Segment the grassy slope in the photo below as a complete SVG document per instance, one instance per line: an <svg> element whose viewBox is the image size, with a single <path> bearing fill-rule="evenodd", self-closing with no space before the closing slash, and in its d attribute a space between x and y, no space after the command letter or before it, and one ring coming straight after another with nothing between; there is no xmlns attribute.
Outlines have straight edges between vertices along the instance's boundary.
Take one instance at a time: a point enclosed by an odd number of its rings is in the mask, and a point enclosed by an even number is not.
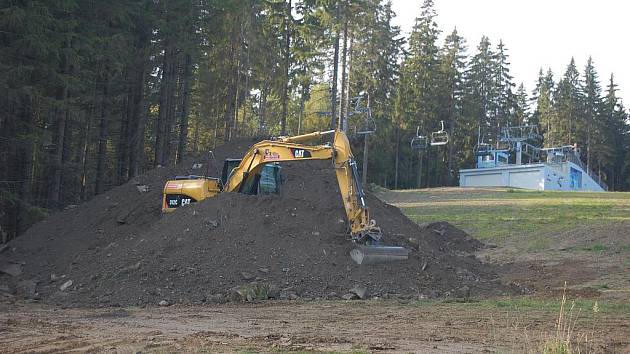
<svg viewBox="0 0 630 354"><path fill-rule="evenodd" d="M630 220L630 193L545 192L508 189L464 189L448 188L444 189L389 191L380 191L379 196L386 201L399 207L408 217L419 223L447 220L479 239L497 243L516 237L528 236L532 248L546 247L543 236L566 231L585 226L619 221ZM593 245L596 251L599 245Z"/></svg>
<svg viewBox="0 0 630 354"><path fill-rule="evenodd" d="M400 208L408 217L419 223L447 221L463 229L476 238L499 246L483 254L484 259L498 263L531 261L537 264L568 264L563 268L554 266L546 270L557 270L557 279L564 279L581 287L590 287L605 292L608 297L623 297L630 292L630 279L628 271L630 267L630 193L545 192L498 188L479 188L471 189L449 188L393 191L385 190L376 191L380 198ZM578 276L570 272L571 264L588 267L595 275Z"/></svg>

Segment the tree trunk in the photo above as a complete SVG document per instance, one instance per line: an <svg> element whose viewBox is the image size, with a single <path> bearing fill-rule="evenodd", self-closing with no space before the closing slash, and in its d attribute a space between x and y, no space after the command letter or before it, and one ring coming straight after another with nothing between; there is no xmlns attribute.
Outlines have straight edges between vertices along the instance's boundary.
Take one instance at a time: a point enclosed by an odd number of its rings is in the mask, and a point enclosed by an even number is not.
<svg viewBox="0 0 630 354"><path fill-rule="evenodd" d="M419 163L417 181L417 188L422 188L422 183L423 165L423 157L421 151L419 151L418 155L419 159Z"/></svg>
<svg viewBox="0 0 630 354"><path fill-rule="evenodd" d="M301 127L303 119L305 107L306 97L307 88L306 85L302 87L302 90L300 100L300 110L298 118L297 135L300 135L301 131Z"/></svg>
<svg viewBox="0 0 630 354"><path fill-rule="evenodd" d="M347 133L348 129L348 113L350 109L350 89L351 75L353 68L353 56L352 58L354 38L352 31L350 34L350 43L348 51L348 68L346 77L345 82L346 82L345 87L344 117L342 124L343 131ZM344 74L345 72L345 63L344 65ZM347 26L347 20L346 23Z"/></svg>
<svg viewBox="0 0 630 354"><path fill-rule="evenodd" d="M284 81L282 97L282 104L281 127L281 135L286 135L286 125L288 110L288 104L289 96L288 98L289 80L290 56L290 46L291 38L290 34L292 13L291 15L292 5L292 0L287 0L287 6L285 20L285 55L284 62Z"/></svg>
<svg viewBox="0 0 630 354"><path fill-rule="evenodd" d="M364 146L363 155L362 176L362 183L364 187L364 189L367 185L367 179L369 155L369 134L364 134Z"/></svg>
<svg viewBox="0 0 630 354"><path fill-rule="evenodd" d="M240 44L239 47L239 54L237 58L237 65L236 80L234 100L234 108L235 106L234 113L233 122L232 126L230 130L230 136L236 136L237 134L238 119L239 113L239 108L241 104L240 99L240 92L241 70L241 63L240 56L241 58L240 49Z"/></svg>
<svg viewBox="0 0 630 354"><path fill-rule="evenodd" d="M259 135L264 135L266 131L265 122L267 96L268 92L268 91L267 87L263 88L261 93L259 107Z"/></svg>
<svg viewBox="0 0 630 354"><path fill-rule="evenodd" d="M134 98L132 103L133 111L132 119L133 124L131 138L131 144L129 162L129 178L134 177L140 174L140 165L144 151L144 138L147 115L147 111L145 95L146 63L146 53L144 53L141 62L138 67L137 80L133 84L137 87L134 91Z"/></svg>
<svg viewBox="0 0 630 354"><path fill-rule="evenodd" d="M34 148L33 141L25 141L21 158L22 162L21 182L20 199L26 202L30 201L33 176L34 155L33 154ZM26 95L24 105L23 120L29 132L34 129L33 99L31 95Z"/></svg>
<svg viewBox="0 0 630 354"><path fill-rule="evenodd" d="M339 128L342 130L347 131L345 122L347 113L347 108L348 103L346 102L347 76L346 78L348 43L348 17L344 10L343 44L342 53L342 71L341 82L340 107L338 116Z"/></svg>
<svg viewBox="0 0 630 354"><path fill-rule="evenodd" d="M248 97L250 97L250 75L246 73L245 76L245 88L243 96L243 103L245 107L243 111L242 123L243 127L247 121L247 115L248 111L247 106ZM245 68L249 68L250 64L250 45L247 49ZM235 123L235 135L240 136L239 130L238 119Z"/></svg>
<svg viewBox="0 0 630 354"><path fill-rule="evenodd" d="M192 74L192 58L190 54L186 54L185 58L183 84L184 88L183 91L182 105L180 121L180 131L177 154L177 163L181 162L185 157L188 134L188 119L190 108L190 101L192 82L193 79Z"/></svg>
<svg viewBox="0 0 630 354"><path fill-rule="evenodd" d="M177 98L180 97L183 88L181 84L181 64L177 54L177 50L174 49L173 59L172 64L171 77L169 81L169 91L167 105L168 108L166 130L166 137L164 141L165 146L164 151L164 162L166 165L170 165L172 161L171 157L172 155L174 143L177 143L173 139L174 128L177 116L178 108L178 102Z"/></svg>
<svg viewBox="0 0 630 354"><path fill-rule="evenodd" d="M56 147L52 162L54 170L53 175L53 181L51 191L51 197L52 207L56 208L60 207L61 200L60 199L62 179L63 167L66 126L66 121L68 114L68 102L69 90L67 82L65 80L58 97L61 102L61 108L56 111L57 118L56 121L56 132L55 147ZM68 76L69 68L69 63L66 57L64 65L63 73Z"/></svg>
<svg viewBox="0 0 630 354"><path fill-rule="evenodd" d="M453 167L454 141L449 141L447 149L448 149L447 164L447 182L449 186L454 186L455 184L453 179L454 175L452 171ZM450 136L451 140L454 136L455 119L454 114L454 99L451 94L451 102L449 110L449 124L448 133Z"/></svg>
<svg viewBox="0 0 630 354"><path fill-rule="evenodd" d="M196 119L194 124L193 143L193 152L197 153L199 148L198 149L199 141L199 131L200 127L199 126L200 124L198 119Z"/></svg>
<svg viewBox="0 0 630 354"><path fill-rule="evenodd" d="M237 84L239 72L240 71L238 59L239 55L236 54L236 45L240 47L240 43L235 45L236 40L234 39L235 35L233 34L230 42L229 58L231 64L230 67L230 74L227 81L228 87L225 99L226 105L224 115L224 128L225 130L224 135L226 141L230 141L232 133L233 126L235 98L237 91ZM235 66L234 63L238 63Z"/></svg>
<svg viewBox="0 0 630 354"><path fill-rule="evenodd" d="M95 194L99 194L104 191L105 175L105 166L107 158L107 133L109 117L109 107L110 105L108 101L109 82L109 78L107 73L107 69L105 69L104 87L103 88L101 103L101 111L99 127L97 160L96 171Z"/></svg>
<svg viewBox="0 0 630 354"><path fill-rule="evenodd" d="M124 108L121 112L119 130L116 159L116 182L119 186L126 182L128 174L129 142L129 138L130 120L133 114L133 104L132 102L133 98L132 85L130 84L132 73L127 73L126 78L128 89L126 97L124 99Z"/></svg>
<svg viewBox="0 0 630 354"><path fill-rule="evenodd" d="M591 126L590 122L588 123L587 132L587 173L590 173L591 165Z"/></svg>
<svg viewBox="0 0 630 354"><path fill-rule="evenodd" d="M94 107L95 105L95 97L91 104L91 107L89 111L85 116L85 130L83 138L81 156L81 189L80 194L83 201L87 200L87 196L88 164L87 164L89 152L90 142L90 137L92 117L95 111Z"/></svg>
<svg viewBox="0 0 630 354"><path fill-rule="evenodd" d="M340 30L338 24L339 24L340 16L339 2L337 0L336 7L336 19L335 23L336 27L335 34L334 50L333 65L333 76L332 80L331 101L331 114L330 129L337 129L337 117L336 113L337 109L337 91L338 71L340 36Z"/></svg>
<svg viewBox="0 0 630 354"><path fill-rule="evenodd" d="M160 85L159 102L159 110L156 125L155 151L154 162L154 166L165 165L166 149L168 142L167 129L169 117L168 116L170 108L170 95L172 94L170 81L172 77L173 66L172 64L174 51L170 44L170 40L167 38L164 45L164 56L162 66L162 72Z"/></svg>
<svg viewBox="0 0 630 354"><path fill-rule="evenodd" d="M394 189L397 190L398 188L399 165L400 143L400 128L397 122L396 124L396 135L395 156L395 172Z"/></svg>

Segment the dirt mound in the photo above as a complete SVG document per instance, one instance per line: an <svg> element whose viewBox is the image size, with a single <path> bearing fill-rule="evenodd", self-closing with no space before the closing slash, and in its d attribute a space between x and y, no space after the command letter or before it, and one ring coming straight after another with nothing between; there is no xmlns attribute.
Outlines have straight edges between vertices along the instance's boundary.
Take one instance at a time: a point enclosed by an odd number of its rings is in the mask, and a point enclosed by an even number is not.
<svg viewBox="0 0 630 354"><path fill-rule="evenodd" d="M187 173L186 168L159 168L93 199L89 202L57 214L36 225L11 244L9 249L0 255L0 264L13 270L13 276L0 275L0 290L23 297L40 298L47 302L74 305L104 306L221 301L232 296L246 298L266 297L277 298L336 298L352 292L367 296L461 296L495 294L504 291L491 268L477 260L472 254L482 244L447 223L439 223L420 227L403 215L399 210L372 197L367 198L371 213L383 230L386 243L405 246L412 250L408 262L363 266L354 265L348 255L351 245L337 185L330 161L283 165L283 193L278 196L249 196L231 193L183 208L167 215L160 215L161 189L165 180L174 175ZM253 141L243 139L215 150L217 160L240 156Z"/></svg>

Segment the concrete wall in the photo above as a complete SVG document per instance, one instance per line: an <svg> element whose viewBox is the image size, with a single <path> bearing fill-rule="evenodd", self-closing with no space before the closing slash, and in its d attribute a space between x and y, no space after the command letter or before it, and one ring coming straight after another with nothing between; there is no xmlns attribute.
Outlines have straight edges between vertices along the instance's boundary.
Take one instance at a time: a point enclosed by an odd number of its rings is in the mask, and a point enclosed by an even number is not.
<svg viewBox="0 0 630 354"><path fill-rule="evenodd" d="M575 191L575 190L584 191L597 191L595 192L605 191L599 184L577 165L571 162L567 162L559 165L547 165L545 169L544 190ZM571 176L570 172L571 168L580 172L581 176L581 184L580 188L571 185Z"/></svg>
<svg viewBox="0 0 630 354"><path fill-rule="evenodd" d="M531 189L544 190L544 170L545 166L542 164L536 164L534 165L514 165L491 168L460 170L460 186L465 187L499 187L499 186Z"/></svg>
<svg viewBox="0 0 630 354"><path fill-rule="evenodd" d="M537 190L588 191L604 191L604 189L585 172L578 166L570 162L556 165L541 164L523 165L513 165L490 168L472 169L460 170L460 186L465 187L511 187ZM579 187L574 179L572 186L570 170L572 168L578 170L581 178L581 184Z"/></svg>

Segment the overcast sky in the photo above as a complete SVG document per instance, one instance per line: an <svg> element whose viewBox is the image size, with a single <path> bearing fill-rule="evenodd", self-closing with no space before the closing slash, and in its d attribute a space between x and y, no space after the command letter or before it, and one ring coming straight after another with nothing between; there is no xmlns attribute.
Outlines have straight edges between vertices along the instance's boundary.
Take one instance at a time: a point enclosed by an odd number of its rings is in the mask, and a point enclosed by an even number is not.
<svg viewBox="0 0 630 354"><path fill-rule="evenodd" d="M575 59L581 74L590 54L593 58L603 90L607 87L611 72L615 74L615 80L619 87L618 95L622 98L627 109L630 103L630 1L625 0L435 0L435 5L438 16L436 20L442 32L442 38L456 27L461 35L467 39L468 54L474 53L482 35L487 35L495 46L501 38L507 47L511 63L511 71L517 85L523 82L530 93L533 88L540 68L551 68L556 82L563 75L571 57ZM410 32L416 17L420 15L422 0L392 0L393 8L398 17L393 21L406 33Z"/></svg>

